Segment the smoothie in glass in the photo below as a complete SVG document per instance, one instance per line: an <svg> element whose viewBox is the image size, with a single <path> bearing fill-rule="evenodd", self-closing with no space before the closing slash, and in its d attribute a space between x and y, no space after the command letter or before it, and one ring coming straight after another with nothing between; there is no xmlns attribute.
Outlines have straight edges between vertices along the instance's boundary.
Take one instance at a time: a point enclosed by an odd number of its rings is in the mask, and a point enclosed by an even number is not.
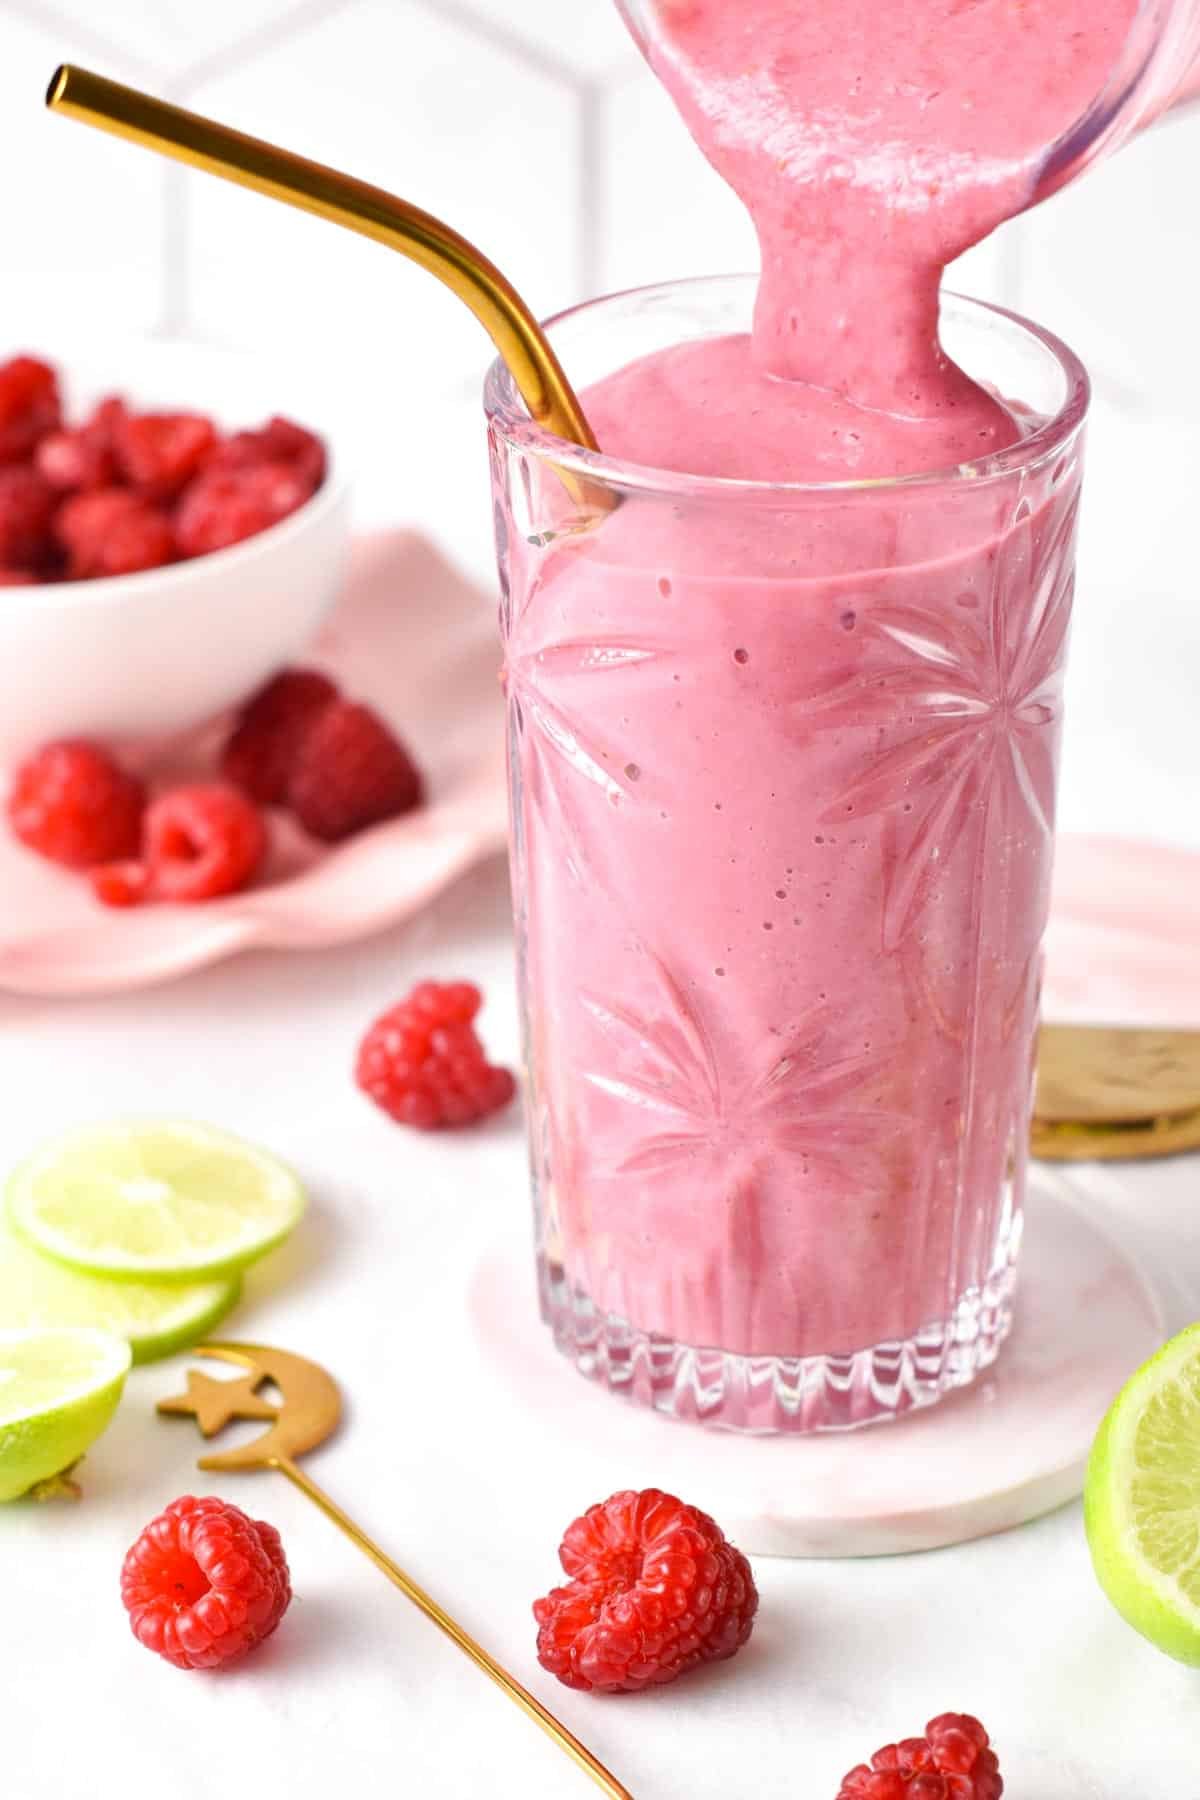
<svg viewBox="0 0 1200 1800"><path fill-rule="evenodd" d="M764 254L756 302L741 283L695 284L602 303L560 324L566 366L595 376L583 400L604 454L575 460L617 503L597 520L494 375L490 392L510 710L514 864L521 935L543 1306L561 1342L589 1371L670 1411L742 1429L820 1429L894 1415L969 1380L997 1353L1011 1316L1048 883L1086 380L1070 352L1019 320L962 302L938 328L943 264L1031 200L1047 149L1084 111L1120 52L1136 0L921 0L664 0L644 20L651 60L703 149L752 210Z"/></svg>

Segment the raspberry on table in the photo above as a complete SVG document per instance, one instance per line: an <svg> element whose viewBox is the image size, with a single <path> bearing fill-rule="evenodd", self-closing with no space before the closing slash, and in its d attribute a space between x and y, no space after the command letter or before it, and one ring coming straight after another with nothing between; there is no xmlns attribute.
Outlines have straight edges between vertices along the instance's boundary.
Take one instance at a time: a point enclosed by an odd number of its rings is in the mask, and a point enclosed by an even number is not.
<svg viewBox="0 0 1200 1800"><path fill-rule="evenodd" d="M286 803L307 832L322 841L336 842L381 821L403 815L422 804L423 780L407 750L377 713L363 705L339 699L323 708L299 743L287 784Z"/></svg>
<svg viewBox="0 0 1200 1800"><path fill-rule="evenodd" d="M422 982L400 1003L377 1018L363 1038L356 1058L355 1079L360 1088L396 1122L427 1130L471 1124L509 1105L517 1088L511 1071L489 1064L473 1023L483 1001L479 989L471 984Z"/></svg>
<svg viewBox="0 0 1200 1800"><path fill-rule="evenodd" d="M55 533L67 552L69 577L79 579L124 575L162 566L175 560L175 541L170 519L159 507L128 489L110 487L77 493L63 502L55 519Z"/></svg>
<svg viewBox="0 0 1200 1800"><path fill-rule="evenodd" d="M175 525L177 543L184 556L195 557L234 545L256 535L290 515L311 497L315 483L290 463L273 460L235 469L207 468L190 483L179 504Z"/></svg>
<svg viewBox="0 0 1200 1800"><path fill-rule="evenodd" d="M846 1775L836 1800L1000 1800L1004 1789L997 1758L984 1728L973 1716L946 1713L930 1721L922 1738L906 1739L875 1752L869 1767L861 1764Z"/></svg>
<svg viewBox="0 0 1200 1800"><path fill-rule="evenodd" d="M199 902L235 892L247 886L260 867L267 849L266 825L258 808L236 788L222 783L198 783L170 790L152 801L145 815L145 859L149 872L149 886L155 897L168 901Z"/></svg>
<svg viewBox="0 0 1200 1800"><path fill-rule="evenodd" d="M218 436L213 421L202 415L186 413L160 413L130 414L123 411L113 428L113 445L117 463L127 482L150 498L163 501L175 498L204 465L217 446Z"/></svg>
<svg viewBox="0 0 1200 1800"><path fill-rule="evenodd" d="M0 466L0 565L10 569L34 571L53 551L53 520L57 496L52 488L34 468L17 464L10 466Z"/></svg>
<svg viewBox="0 0 1200 1800"><path fill-rule="evenodd" d="M621 1491L571 1523L558 1552L569 1582L535 1603L538 1661L568 1687L605 1692L632 1692L671 1681L700 1664L731 1657L749 1640L759 1597L748 1562L708 1515L659 1490Z"/></svg>
<svg viewBox="0 0 1200 1800"><path fill-rule="evenodd" d="M221 757L222 774L263 806L282 803L288 780L300 743L324 708L340 696L334 681L320 671L305 668L289 668L269 680L243 707Z"/></svg>
<svg viewBox="0 0 1200 1800"><path fill-rule="evenodd" d="M57 376L53 367L37 358L21 354L0 365L0 464L23 461L31 456L39 440L46 432L56 429L61 421L61 405Z"/></svg>
<svg viewBox="0 0 1200 1800"><path fill-rule="evenodd" d="M272 462L290 464L311 483L314 490L324 482L327 463L325 445L314 433L277 414L262 428L237 432L222 442L213 455L209 466L219 469L234 469Z"/></svg>
<svg viewBox="0 0 1200 1800"><path fill-rule="evenodd" d="M237 1660L275 1631L293 1598L289 1570L279 1534L271 1524L251 1519L236 1506L214 1497L196 1498L185 1496L172 1503L144 1529L125 1557L121 1575L121 1596L137 1640L176 1667L189 1670L217 1668Z"/></svg>
<svg viewBox="0 0 1200 1800"><path fill-rule="evenodd" d="M29 848L51 860L72 868L84 868L135 857L141 840L145 795L142 783L125 771L102 748L83 740L64 740L46 745L22 762L16 770L7 804L9 822L16 837Z"/></svg>

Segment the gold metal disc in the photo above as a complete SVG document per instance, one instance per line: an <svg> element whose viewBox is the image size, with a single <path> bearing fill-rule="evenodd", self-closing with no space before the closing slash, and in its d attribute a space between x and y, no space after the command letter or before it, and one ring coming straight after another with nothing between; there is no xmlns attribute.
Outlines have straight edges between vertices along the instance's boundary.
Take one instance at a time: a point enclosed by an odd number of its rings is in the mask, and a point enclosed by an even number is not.
<svg viewBox="0 0 1200 1800"><path fill-rule="evenodd" d="M1032 1138L1033 1155L1048 1160L1112 1160L1169 1155L1200 1148L1200 1032L1050 1025L1041 1029Z"/></svg>

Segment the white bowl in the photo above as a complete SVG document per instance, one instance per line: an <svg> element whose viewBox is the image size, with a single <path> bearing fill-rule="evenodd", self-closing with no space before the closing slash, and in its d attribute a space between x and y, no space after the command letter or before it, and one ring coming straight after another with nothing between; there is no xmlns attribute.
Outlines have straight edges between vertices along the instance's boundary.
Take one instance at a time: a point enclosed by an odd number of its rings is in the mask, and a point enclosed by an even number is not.
<svg viewBox="0 0 1200 1800"><path fill-rule="evenodd" d="M165 568L112 578L0 589L0 760L9 760L52 738L82 735L116 743L184 732L240 702L280 666L302 654L337 596L349 546L349 495L333 456L324 484L311 499L281 522L241 544ZM289 402L290 386L277 379L267 389L240 358L162 349L113 358L90 370L87 358L60 357L72 418L97 393L122 390L136 409L165 405L213 411L224 428L255 427L274 410L309 421L302 399Z"/></svg>

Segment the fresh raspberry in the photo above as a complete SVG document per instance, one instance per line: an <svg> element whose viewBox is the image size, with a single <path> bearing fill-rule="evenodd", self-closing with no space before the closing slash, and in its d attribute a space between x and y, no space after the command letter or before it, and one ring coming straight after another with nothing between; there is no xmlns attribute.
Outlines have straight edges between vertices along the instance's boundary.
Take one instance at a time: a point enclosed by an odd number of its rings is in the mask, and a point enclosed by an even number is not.
<svg viewBox="0 0 1200 1800"><path fill-rule="evenodd" d="M288 463L275 461L231 470L211 469L197 476L182 497L176 517L176 538L183 555L193 557L225 548L259 534L303 505L315 489L311 480Z"/></svg>
<svg viewBox="0 0 1200 1800"><path fill-rule="evenodd" d="M151 890L167 901L200 902L245 888L260 867L267 848L267 831L259 809L237 789L220 783L199 783L170 790L151 802L145 818L145 853Z"/></svg>
<svg viewBox="0 0 1200 1800"><path fill-rule="evenodd" d="M424 981L406 999L379 1017L364 1036L358 1051L355 1072L357 1085L397 1122L425 1130L470 1124L508 1105L516 1090L511 1071L490 1064L472 1024L483 1001L479 989L468 983L439 984Z"/></svg>
<svg viewBox="0 0 1200 1800"><path fill-rule="evenodd" d="M39 577L29 571L0 567L0 588L30 585L38 585Z"/></svg>
<svg viewBox="0 0 1200 1800"><path fill-rule="evenodd" d="M49 859L69 867L86 868L135 856L140 842L145 795L141 783L119 767L104 750L83 740L63 740L43 747L18 766L8 800L8 817L14 834L23 844Z"/></svg>
<svg viewBox="0 0 1200 1800"><path fill-rule="evenodd" d="M283 802L291 769L301 741L323 709L339 697L337 686L328 676L311 668L285 669L258 691L243 708L221 756L223 775L264 806Z"/></svg>
<svg viewBox="0 0 1200 1800"><path fill-rule="evenodd" d="M209 462L210 467L227 470L243 468L269 462L289 464L311 482L314 492L323 482L326 471L326 451L321 439L286 418L275 416L262 428L234 433L217 448Z"/></svg>
<svg viewBox="0 0 1200 1800"><path fill-rule="evenodd" d="M174 499L203 466L218 443L217 432L210 418L195 414L150 413L138 415L127 414L116 423L114 445L117 462L128 483L151 499L162 500Z"/></svg>
<svg viewBox="0 0 1200 1800"><path fill-rule="evenodd" d="M571 1523L558 1552L570 1581L533 1605L538 1626L537 1653L540 1663L569 1687L607 1692L632 1692L671 1681L694 1666L734 1656L750 1636L759 1599L749 1564L708 1515L656 1489L620 1492Z"/></svg>
<svg viewBox="0 0 1200 1800"><path fill-rule="evenodd" d="M278 1531L266 1522L252 1520L236 1506L217 1498L182 1496L144 1529L123 1560L120 1594L139 1643L181 1669L217 1668L238 1659L276 1630L292 1599L289 1569Z"/></svg>
<svg viewBox="0 0 1200 1800"><path fill-rule="evenodd" d="M52 527L56 496L43 477L32 468L18 465L0 467L0 564L17 569L35 569L53 550Z"/></svg>
<svg viewBox="0 0 1200 1800"><path fill-rule="evenodd" d="M928 1723L924 1738L907 1739L879 1750L872 1757L870 1766L860 1764L845 1777L836 1800L1000 1800L1004 1786L995 1752L989 1747L988 1735L978 1720L968 1715L943 1714Z"/></svg>
<svg viewBox="0 0 1200 1800"><path fill-rule="evenodd" d="M102 864L89 871L90 884L97 899L107 907L124 909L139 905L148 897L150 885L150 871L142 861L126 861Z"/></svg>
<svg viewBox="0 0 1200 1800"><path fill-rule="evenodd" d="M61 405L56 372L51 366L38 359L22 355L0 365L0 464L23 461L31 456L39 439L47 432L57 428L61 419Z"/></svg>
<svg viewBox="0 0 1200 1800"><path fill-rule="evenodd" d="M65 427L47 434L40 440L34 455L35 466L46 481L62 493L117 485L118 473L114 448L116 435L127 415L124 403L119 397L111 397L99 403L83 425L73 428Z"/></svg>
<svg viewBox="0 0 1200 1800"><path fill-rule="evenodd" d="M115 463L110 450L92 440L86 427L62 429L49 433L41 439L34 454L34 465L41 477L54 489L67 492L108 486L114 481Z"/></svg>
<svg viewBox="0 0 1200 1800"><path fill-rule="evenodd" d="M307 832L322 841L336 842L378 822L405 814L419 806L423 798L423 779L406 749L377 714L364 705L338 700L323 707L298 745L287 785L286 802Z"/></svg>
<svg viewBox="0 0 1200 1800"><path fill-rule="evenodd" d="M175 547L171 521L162 510L130 490L110 487L77 494L60 505L54 529L68 556L68 575L75 579L123 575L162 566L174 560Z"/></svg>

